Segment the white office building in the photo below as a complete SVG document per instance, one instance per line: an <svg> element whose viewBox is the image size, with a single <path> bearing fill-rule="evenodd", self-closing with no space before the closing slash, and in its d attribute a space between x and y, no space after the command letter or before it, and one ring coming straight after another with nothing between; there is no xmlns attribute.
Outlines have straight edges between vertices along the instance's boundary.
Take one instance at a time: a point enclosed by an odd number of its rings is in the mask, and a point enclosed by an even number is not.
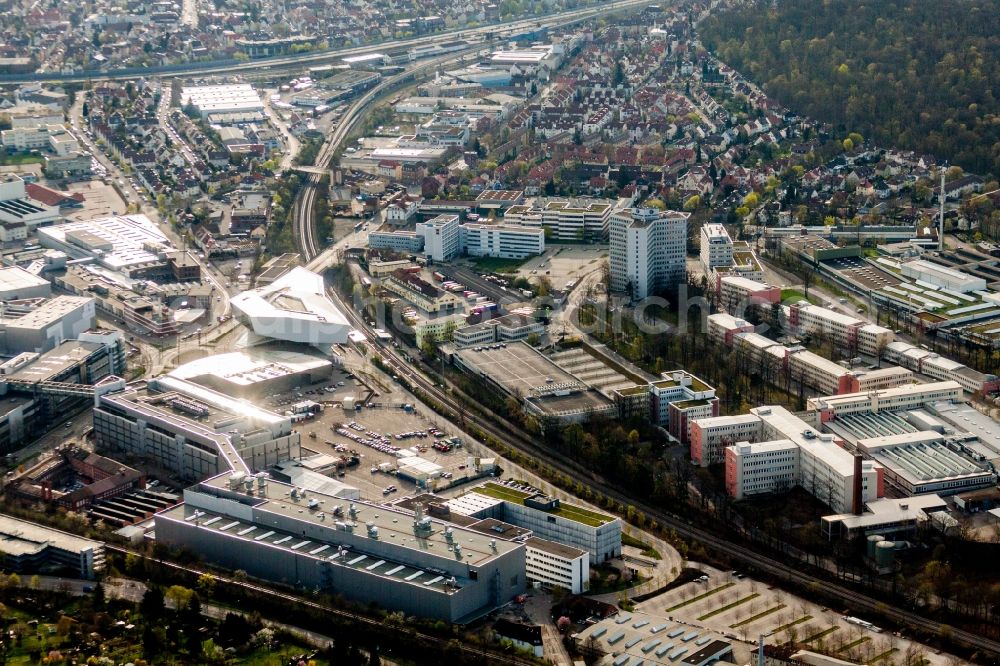
<svg viewBox="0 0 1000 666"><path fill-rule="evenodd" d="M433 261L444 262L451 260L460 253L460 237L459 220L457 215L442 214L416 225L416 233L424 239L423 245L425 256Z"/></svg>
<svg viewBox="0 0 1000 666"><path fill-rule="evenodd" d="M706 274L711 274L712 269L719 267L730 267L733 263L733 242L728 232L722 224L710 223L702 226L700 244L700 258Z"/></svg>
<svg viewBox="0 0 1000 666"><path fill-rule="evenodd" d="M799 446L790 440L775 440L775 441L751 443L742 441L725 449L726 463L726 483L730 495L737 500L756 495L787 491L797 484L799 477Z"/></svg>
<svg viewBox="0 0 1000 666"><path fill-rule="evenodd" d="M610 230L610 266L612 291L629 294L633 300L642 300L657 291L684 280L688 213L672 211L661 211L651 208L634 208L615 212L611 217Z"/></svg>
<svg viewBox="0 0 1000 666"><path fill-rule="evenodd" d="M589 588L589 555L587 551L536 537L530 537L524 541L526 577L529 582L537 582L548 588L559 587L569 590L571 594L584 594Z"/></svg>
<svg viewBox="0 0 1000 666"><path fill-rule="evenodd" d="M484 256L519 259L544 253L545 248L545 235L543 229L514 225L500 224L496 225L484 224L465 224L460 227L462 248L470 256Z"/></svg>
<svg viewBox="0 0 1000 666"><path fill-rule="evenodd" d="M751 409L750 414L699 420L692 422L692 458L706 464L715 461L709 453L723 445L727 493L738 499L754 494L779 491L797 485L827 504L837 513L852 511L856 478L860 487L862 503L873 500L882 495L882 469L871 460L859 460L840 445L834 435L820 433L809 423L780 406L767 406Z"/></svg>
<svg viewBox="0 0 1000 666"><path fill-rule="evenodd" d="M510 225L541 227L547 229L553 239L568 241L601 240L607 237L609 221L615 202L607 199L554 199L536 198L529 203L513 206L504 213L504 223Z"/></svg>
<svg viewBox="0 0 1000 666"><path fill-rule="evenodd" d="M479 518L494 518L531 531L538 537L588 552L590 564L597 564L621 555L621 520L580 506L562 503L559 499L506 487L488 481L466 494L448 501L447 505L454 513Z"/></svg>

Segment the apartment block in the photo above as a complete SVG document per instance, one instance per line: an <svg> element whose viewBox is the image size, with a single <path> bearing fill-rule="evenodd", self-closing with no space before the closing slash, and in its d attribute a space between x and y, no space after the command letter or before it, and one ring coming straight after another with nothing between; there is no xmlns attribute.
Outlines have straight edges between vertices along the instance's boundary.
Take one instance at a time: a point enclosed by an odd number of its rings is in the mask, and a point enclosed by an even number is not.
<svg viewBox="0 0 1000 666"><path fill-rule="evenodd" d="M802 301L788 307L787 318L787 327L798 335L820 336L832 340L840 349L856 351L869 356L875 356L895 338L891 330L833 310Z"/></svg>
<svg viewBox="0 0 1000 666"><path fill-rule="evenodd" d="M635 208L618 211L611 215L610 253L611 291L628 294L633 300L641 300L660 290L684 281L686 273L685 261L686 253L687 223L690 214L646 208Z"/></svg>
<svg viewBox="0 0 1000 666"><path fill-rule="evenodd" d="M712 223L703 225L700 236L700 259L706 274L710 274L717 267L730 267L733 262L733 242L724 225Z"/></svg>
<svg viewBox="0 0 1000 666"><path fill-rule="evenodd" d="M774 305L779 304L781 300L781 287L773 287L761 282L738 276L719 276L717 284L721 307L726 311L737 316L744 316L749 309L754 307L770 309Z"/></svg>
<svg viewBox="0 0 1000 666"><path fill-rule="evenodd" d="M707 332L711 340L717 344L723 344L727 346L732 346L737 335L743 333L753 333L755 327L744 319L732 315L727 313L718 313L707 316Z"/></svg>

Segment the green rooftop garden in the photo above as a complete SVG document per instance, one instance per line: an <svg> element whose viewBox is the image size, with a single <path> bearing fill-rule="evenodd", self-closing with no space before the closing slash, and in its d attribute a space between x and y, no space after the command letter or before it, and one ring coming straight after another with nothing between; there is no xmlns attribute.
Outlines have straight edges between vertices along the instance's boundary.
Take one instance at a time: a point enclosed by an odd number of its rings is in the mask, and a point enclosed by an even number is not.
<svg viewBox="0 0 1000 666"><path fill-rule="evenodd" d="M678 409L685 409L708 405L710 402L709 400L700 399L696 400L690 400L673 403Z"/></svg>
<svg viewBox="0 0 1000 666"><path fill-rule="evenodd" d="M597 527L612 521L614 518L574 505L565 504L560 501L560 507L549 513L593 527ZM493 483L487 483L472 490L487 496L506 501L523 505L525 500L532 496L528 493Z"/></svg>

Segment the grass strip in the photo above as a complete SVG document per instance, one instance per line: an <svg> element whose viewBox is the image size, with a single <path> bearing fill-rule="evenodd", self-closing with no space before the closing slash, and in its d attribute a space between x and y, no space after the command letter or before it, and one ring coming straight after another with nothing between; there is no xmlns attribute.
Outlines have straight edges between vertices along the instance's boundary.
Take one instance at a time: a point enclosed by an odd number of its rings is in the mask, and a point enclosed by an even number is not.
<svg viewBox="0 0 1000 666"><path fill-rule="evenodd" d="M730 628L738 628L751 623L766 616L785 608L786 604L780 604L778 605L760 612L730 626Z"/></svg>
<svg viewBox="0 0 1000 666"><path fill-rule="evenodd" d="M773 630L774 634L784 631L794 626L808 621L812 619L812 615L804 615L804 616L780 626Z"/></svg>
<svg viewBox="0 0 1000 666"><path fill-rule="evenodd" d="M713 589L666 609L666 612L670 612L692 604L735 585L735 583L730 582Z"/></svg>
<svg viewBox="0 0 1000 666"><path fill-rule="evenodd" d="M853 648L871 640L871 637L865 636L849 643L843 646L836 651L839 653L848 651Z"/></svg>
<svg viewBox="0 0 1000 666"><path fill-rule="evenodd" d="M894 647L876 656L867 662L866 661L866 665L870 665L886 659L899 650Z"/></svg>
<svg viewBox="0 0 1000 666"><path fill-rule="evenodd" d="M826 636L838 630L839 626L832 626L813 635L809 637L802 640L801 643L808 643L817 640Z"/></svg>
<svg viewBox="0 0 1000 666"><path fill-rule="evenodd" d="M745 603L754 599L760 596L758 592L752 594L719 608L709 612L697 618L700 621L705 620L720 614Z"/></svg>

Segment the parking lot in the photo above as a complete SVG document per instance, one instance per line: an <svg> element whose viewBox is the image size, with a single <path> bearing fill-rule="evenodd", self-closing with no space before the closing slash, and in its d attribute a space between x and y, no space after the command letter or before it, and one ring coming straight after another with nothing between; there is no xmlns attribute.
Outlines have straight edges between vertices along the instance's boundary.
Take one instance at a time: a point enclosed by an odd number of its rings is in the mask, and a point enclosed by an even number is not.
<svg viewBox="0 0 1000 666"><path fill-rule="evenodd" d="M728 572L698 564L705 576L637 605L637 610L671 619L690 626L713 630L732 640L752 641L761 635L769 638L768 643L780 643L793 640L815 647L823 647L840 658L862 663L880 663L884 659L900 660L904 655L921 651L928 665L943 666L952 662L950 655L936 654L928 648L882 629L861 618L846 615L755 580L738 571Z"/></svg>
<svg viewBox="0 0 1000 666"><path fill-rule="evenodd" d="M410 453L442 467L442 477L434 480L436 490L467 478L467 456L472 455L466 442L446 450L435 449L435 443L442 443L460 434L444 420L419 405L404 409L408 399L393 385L387 386L372 382L364 366L352 364L358 374L343 367L336 368L328 379L265 399L262 405L279 413L293 410L298 402L314 401L323 407L316 415L294 424L302 437L303 456L319 453L336 457L358 455L359 464L345 468L337 480L360 489L363 499L382 502L396 500L416 490L416 485L383 471L370 471L381 466L395 470L398 462L397 450L414 449ZM367 405L351 411L343 407L344 399L350 397ZM383 493L388 486L396 486L397 492ZM424 436L404 436L404 434L422 432ZM478 453L478 444L472 448Z"/></svg>
<svg viewBox="0 0 1000 666"><path fill-rule="evenodd" d="M877 268L871 264L857 257L850 257L831 260L824 262L828 267L841 274L847 279L860 285L866 289L873 290L883 289L884 287L898 285L902 280L891 273Z"/></svg>
<svg viewBox="0 0 1000 666"><path fill-rule="evenodd" d="M360 489L362 498L374 501L394 501L418 491L416 485L384 470L394 470L399 462L398 450L420 457L443 468L443 476L434 481L436 487L442 487L464 479L468 471L466 447L443 444L455 435L454 431L447 428L447 424L398 407L386 406L349 412L340 407L332 407L324 411L321 417L302 425L304 449L335 456L356 453L361 460L356 467L348 468L338 480ZM425 436L399 437L419 431ZM437 428L440 435L436 436L428 430ZM391 487L397 488L395 492L384 492Z"/></svg>
<svg viewBox="0 0 1000 666"><path fill-rule="evenodd" d="M602 260L608 257L608 249L597 246L556 246L550 248L542 255L530 259L524 263L518 271L519 275L534 281L546 276L556 290L563 290L568 282L578 280L584 275L598 269Z"/></svg>
<svg viewBox="0 0 1000 666"><path fill-rule="evenodd" d="M127 209L127 204L113 187L96 180L86 181L67 184L67 191L74 193L78 192L84 195L84 201L81 208L67 210L65 217L70 220L86 220L98 217L105 217L118 214L124 214Z"/></svg>

